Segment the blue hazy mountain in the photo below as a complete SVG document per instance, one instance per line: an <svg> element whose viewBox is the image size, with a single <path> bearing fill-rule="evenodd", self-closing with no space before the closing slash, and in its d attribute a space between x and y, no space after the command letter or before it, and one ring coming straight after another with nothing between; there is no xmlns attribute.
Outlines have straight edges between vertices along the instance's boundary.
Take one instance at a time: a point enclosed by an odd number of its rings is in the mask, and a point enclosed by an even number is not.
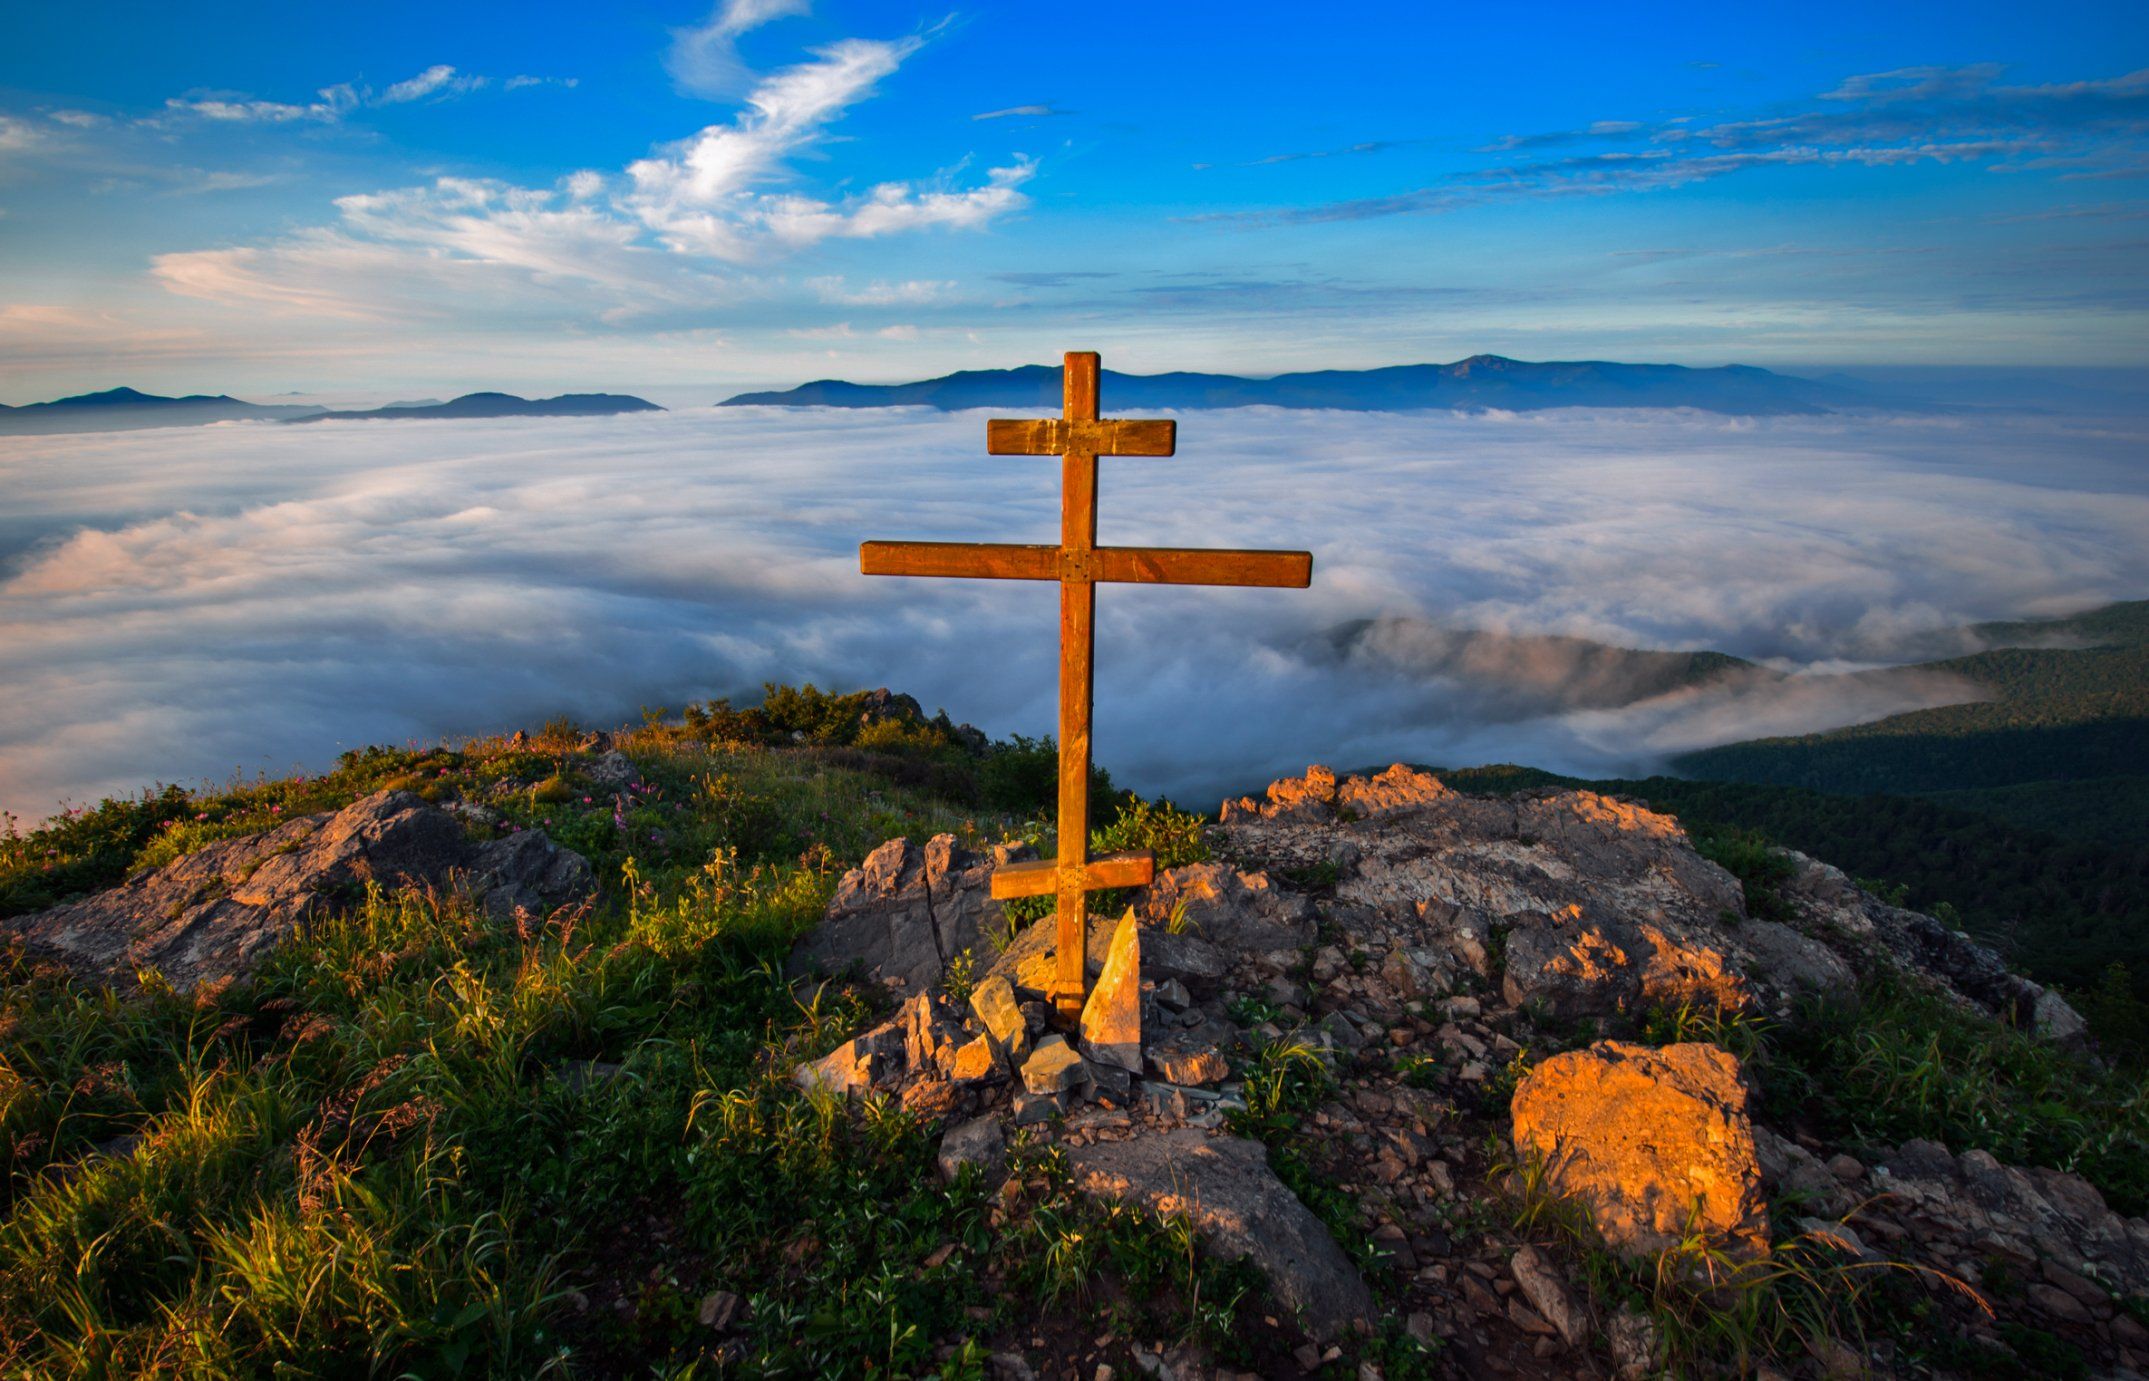
<svg viewBox="0 0 2149 1381"><path fill-rule="evenodd" d="M1559 407L1681 407L1741 415L1816 413L1879 405L1878 399L1844 383L1823 382L1740 365L1705 368L1596 361L1530 362L1479 354L1451 364L1416 364L1361 370L1325 370L1258 378L1187 372L1141 375L1103 372L1101 393L1108 409L1117 414L1140 408L1200 409L1261 405L1349 410L1468 409L1528 410ZM1058 410L1061 394L1061 369L1033 364L1015 369L967 371L903 385L865 385L826 379L783 391L747 393L725 399L723 405L870 407L920 405L946 410L993 408Z"/></svg>
<svg viewBox="0 0 2149 1381"><path fill-rule="evenodd" d="M609 394L566 394L551 398L531 400L495 391L466 394L444 403L396 405L364 410L321 411L288 420L299 421L374 419L394 420L526 417L598 416L664 410L658 405L633 396Z"/></svg>
<svg viewBox="0 0 2149 1381"><path fill-rule="evenodd" d="M30 435L199 425L230 420L295 420L321 411L315 407L296 405L258 405L223 395L158 396L125 387L16 407L0 405L0 435Z"/></svg>

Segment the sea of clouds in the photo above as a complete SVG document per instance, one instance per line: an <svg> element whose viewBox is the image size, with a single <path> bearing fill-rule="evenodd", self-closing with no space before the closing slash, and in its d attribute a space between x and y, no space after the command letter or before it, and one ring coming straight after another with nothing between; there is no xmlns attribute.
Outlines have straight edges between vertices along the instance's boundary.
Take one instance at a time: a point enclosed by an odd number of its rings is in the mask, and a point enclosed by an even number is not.
<svg viewBox="0 0 2149 1381"><path fill-rule="evenodd" d="M1048 584L862 578L855 546L863 538L1054 541L1057 463L983 454L983 413L705 408L617 418L261 425L0 439L0 805L26 819L149 784L324 767L341 749L534 727L559 713L601 726L716 695L755 698L762 680L896 687L998 735L1053 729L1056 592ZM1310 547L1316 573L1310 591L1104 587L1099 598L1097 755L1122 784L1201 801L1306 764L1523 762L1593 774L1645 771L1679 750L1763 734L1809 731L1972 695L1953 677L1860 671L1969 649L1969 621L2059 613L2149 593L2149 423L2026 414L1749 419L1655 411L1393 415L1244 410L1183 414L1177 458L1104 460L1101 540L1111 544ZM1788 672L1606 706L1600 693L1563 699L1556 655L1514 686L1393 655L1334 655L1333 629L1376 616L1519 635L1561 634L1632 647L1724 650Z"/></svg>

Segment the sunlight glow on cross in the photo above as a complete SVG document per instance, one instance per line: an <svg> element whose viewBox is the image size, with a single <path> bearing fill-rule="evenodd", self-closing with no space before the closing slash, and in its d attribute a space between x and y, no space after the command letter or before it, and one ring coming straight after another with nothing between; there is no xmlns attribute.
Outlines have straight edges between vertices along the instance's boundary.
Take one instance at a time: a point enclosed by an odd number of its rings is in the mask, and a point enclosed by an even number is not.
<svg viewBox="0 0 2149 1381"><path fill-rule="evenodd" d="M1056 896L1057 964L1052 999L1064 1018L1080 1013L1085 986L1085 895L1088 891L1144 885L1153 877L1154 859L1147 851L1088 857L1088 832L1095 585L1101 582L1304 588L1310 583L1312 554L1300 551L1100 547L1096 545L1098 456L1172 456L1177 425L1171 420L1112 420L1099 417L1099 355L1072 351L1064 357L1062 418L987 422L987 450L993 455L1058 455L1062 457L1062 532L1058 546L867 541L859 548L862 574L1055 580L1061 585L1060 637L1058 842L1056 859L1001 867L992 878L992 895L999 899L1048 894Z"/></svg>

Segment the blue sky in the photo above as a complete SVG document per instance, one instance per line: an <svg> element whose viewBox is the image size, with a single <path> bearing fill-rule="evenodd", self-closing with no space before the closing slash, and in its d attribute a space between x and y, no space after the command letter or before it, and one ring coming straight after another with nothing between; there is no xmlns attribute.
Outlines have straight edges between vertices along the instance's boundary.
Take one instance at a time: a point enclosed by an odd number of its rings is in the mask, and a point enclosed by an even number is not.
<svg viewBox="0 0 2149 1381"><path fill-rule="evenodd" d="M241 393L639 387L699 394L826 375L889 380L1101 348L1115 368L1277 370L1500 354L1774 364L2149 364L2149 19L2139 4L1533 7L1089 5L1076 18L1030 4L959 9L733 0L720 5L12 6L0 66L0 402L116 385Z"/></svg>

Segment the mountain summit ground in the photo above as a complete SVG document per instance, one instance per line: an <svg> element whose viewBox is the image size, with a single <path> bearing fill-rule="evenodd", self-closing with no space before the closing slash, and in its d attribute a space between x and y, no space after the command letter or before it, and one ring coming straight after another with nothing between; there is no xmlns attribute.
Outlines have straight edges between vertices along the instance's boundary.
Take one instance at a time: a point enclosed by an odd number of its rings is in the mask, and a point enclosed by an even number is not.
<svg viewBox="0 0 2149 1381"><path fill-rule="evenodd" d="M1203 817L1096 785L1093 848L1155 850L1156 882L1097 902L1089 934L1099 1019L1061 1031L1039 1000L1052 960L1048 901L991 901L991 871L1049 847L1050 741L992 742L899 696L772 689L763 707L699 706L612 736L561 726L451 748L354 752L328 775L110 802L5 841L0 907L15 938L0 976L0 1357L8 1374L1179 1376L2122 1375L2149 1365L2149 1096L2104 1032L2112 1012L2014 973L1990 947L1813 859L1598 792L1467 773L1308 771Z"/></svg>

